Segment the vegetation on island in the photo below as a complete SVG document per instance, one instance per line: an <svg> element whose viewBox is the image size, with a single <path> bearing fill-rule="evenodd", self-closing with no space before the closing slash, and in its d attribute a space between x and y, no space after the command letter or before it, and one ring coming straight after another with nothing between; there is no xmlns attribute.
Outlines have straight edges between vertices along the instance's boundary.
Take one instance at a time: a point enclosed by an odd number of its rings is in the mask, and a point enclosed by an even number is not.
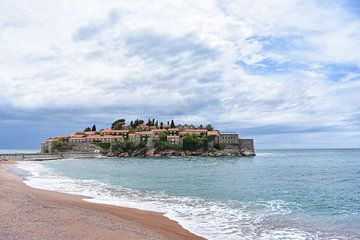
<svg viewBox="0 0 360 240"><path fill-rule="evenodd" d="M54 150L55 149L60 152L65 152L71 149L71 148L68 143L68 140L64 138L58 138L53 141L54 146Z"/></svg>
<svg viewBox="0 0 360 240"><path fill-rule="evenodd" d="M236 151L237 146L241 146L239 153L245 149L249 149L248 155L254 154L251 140L242 141L238 140L238 135L230 133L231 136L223 135L210 124L196 126L192 124L176 124L173 119L166 121L160 121L154 118L150 118L146 121L139 119L132 120L127 124L125 118L120 118L111 123L111 129L102 129L98 130L95 124L86 128L82 131L78 131L70 135L50 138L42 144L42 152L65 152L69 151L78 152L100 152L109 156L144 156L199 155L213 155L220 156L227 153L232 149ZM247 146L243 148L245 141Z"/></svg>

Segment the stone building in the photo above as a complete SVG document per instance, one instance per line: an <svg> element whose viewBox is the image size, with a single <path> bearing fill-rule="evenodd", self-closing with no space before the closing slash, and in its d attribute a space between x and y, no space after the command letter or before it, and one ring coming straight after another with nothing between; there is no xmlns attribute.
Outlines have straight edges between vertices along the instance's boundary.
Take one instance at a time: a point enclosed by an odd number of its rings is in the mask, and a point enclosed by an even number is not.
<svg viewBox="0 0 360 240"><path fill-rule="evenodd" d="M167 142L170 142L168 143L173 144L182 145L182 138L181 138L178 136L169 136L171 135L167 136Z"/></svg>
<svg viewBox="0 0 360 240"><path fill-rule="evenodd" d="M220 132L219 143L222 144L227 144L225 145L230 144L230 145L233 144L237 144L238 146L239 142L239 135L236 133L230 132L232 133L226 133L222 132L221 134Z"/></svg>

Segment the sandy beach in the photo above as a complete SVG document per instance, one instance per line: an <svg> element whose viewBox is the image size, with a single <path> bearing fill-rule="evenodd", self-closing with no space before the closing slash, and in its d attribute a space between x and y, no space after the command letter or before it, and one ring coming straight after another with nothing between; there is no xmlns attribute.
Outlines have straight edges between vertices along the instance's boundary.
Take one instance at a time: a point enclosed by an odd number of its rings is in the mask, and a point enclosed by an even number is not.
<svg viewBox="0 0 360 240"><path fill-rule="evenodd" d="M183 228L177 223L158 213L127 208L86 202L81 197L72 195L36 189L29 187L22 182L20 178L5 171L4 165L14 163L10 161L4 162L0 162L0 240L21 240L44 239L48 240L63 239L115 239L119 240L156 239L204 239L193 234Z"/></svg>

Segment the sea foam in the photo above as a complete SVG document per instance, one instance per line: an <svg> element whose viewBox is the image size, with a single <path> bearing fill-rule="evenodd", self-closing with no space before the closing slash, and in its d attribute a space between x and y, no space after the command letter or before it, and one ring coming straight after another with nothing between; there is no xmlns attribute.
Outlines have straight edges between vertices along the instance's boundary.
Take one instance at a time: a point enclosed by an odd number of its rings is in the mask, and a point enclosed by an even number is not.
<svg viewBox="0 0 360 240"><path fill-rule="evenodd" d="M194 233L205 237L209 239L219 240L227 239L231 240L246 239L318 239L317 233L310 233L300 227L276 226L272 223L279 217L283 218L291 214L291 204L280 200L275 200L262 202L248 203L235 201L221 202L214 202L195 197L171 196L167 194L159 192L145 192L108 184L95 180L85 180L75 179L59 175L52 170L37 162L23 162L17 165L20 168L31 173L24 181L28 185L35 188L50 190L67 193L80 195L90 197L84 201L135 208L159 212L164 213L164 215L178 222L185 228ZM261 211L253 211L254 205Z"/></svg>

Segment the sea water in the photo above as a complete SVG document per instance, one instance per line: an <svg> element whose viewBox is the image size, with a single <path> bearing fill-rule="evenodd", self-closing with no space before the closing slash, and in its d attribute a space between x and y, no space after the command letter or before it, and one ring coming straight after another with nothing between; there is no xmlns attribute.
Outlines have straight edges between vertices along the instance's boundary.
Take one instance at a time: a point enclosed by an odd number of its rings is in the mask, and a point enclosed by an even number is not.
<svg viewBox="0 0 360 240"><path fill-rule="evenodd" d="M252 158L230 157L178 157L146 158L113 158L79 159L20 163L18 167L32 174L25 176L25 183L33 187L88 196L87 201L130 207L161 212L166 216L177 221L185 228L196 234L213 239L360 239L360 149L345 149L343 150L257 150L257 156Z"/></svg>

